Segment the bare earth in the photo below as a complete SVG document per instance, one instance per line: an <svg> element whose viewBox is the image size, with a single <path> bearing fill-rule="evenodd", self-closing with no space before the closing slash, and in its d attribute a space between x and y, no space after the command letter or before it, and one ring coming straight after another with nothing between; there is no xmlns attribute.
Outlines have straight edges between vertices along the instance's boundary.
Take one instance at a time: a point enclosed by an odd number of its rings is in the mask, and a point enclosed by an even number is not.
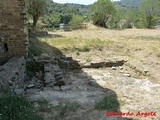
<svg viewBox="0 0 160 120"><path fill-rule="evenodd" d="M48 100L48 105L51 109L50 112L43 112L47 120L123 120L127 118L131 118L134 120L160 120L160 82L159 84L160 76L160 30L133 29L123 30L107 30L92 26L91 26L86 30L80 30L68 32L64 32L58 31L50 34L63 36L60 38L54 38L52 42L45 40L48 44L52 45L61 50L67 56L71 57L75 60L86 63L91 62L95 62L107 59L114 59L125 58L126 60L125 65L117 67L89 68L84 68L81 70L63 70L64 75L66 83L66 86L62 87L63 91L59 91L57 87L53 90L49 88L39 92L30 93L30 97L33 101L40 100ZM132 112L135 114L133 116L113 117L106 117L105 114L106 110L99 110L101 111L95 109L95 103L102 100L106 96L113 95L119 100L124 101L124 105L119 105L119 110L122 112ZM54 44L54 39L70 39L68 38L79 40L82 42L76 42L84 44L84 41L89 40L95 39L103 41L109 41L109 44L104 44L101 46L95 46L87 52L71 51L67 51L63 50L68 46L58 44ZM80 106L76 110L72 111L67 111L63 117L60 116L56 111L57 111L53 106L70 104L72 103L78 103ZM156 116L136 116L137 111L144 112L156 112Z"/></svg>

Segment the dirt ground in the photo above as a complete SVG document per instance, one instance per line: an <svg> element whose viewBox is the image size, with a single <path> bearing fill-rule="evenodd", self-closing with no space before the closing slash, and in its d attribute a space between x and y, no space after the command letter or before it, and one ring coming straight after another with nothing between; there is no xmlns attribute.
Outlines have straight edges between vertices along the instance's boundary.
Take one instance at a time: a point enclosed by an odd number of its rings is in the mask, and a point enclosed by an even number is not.
<svg viewBox="0 0 160 120"><path fill-rule="evenodd" d="M91 62L104 61L102 60L112 59L125 58L126 62L122 66L118 66L95 68L84 68L81 70L71 70L63 69L64 76L66 85L62 87L63 91L61 91L57 88L52 89L48 88L42 91L38 92L34 92L30 95L30 99L34 101L42 100L47 100L48 104L46 105L45 110L41 111L44 115L47 120L128 120L132 119L135 120L160 120L160 82L159 84L160 76L160 31L158 30L135 29L119 30L108 30L92 26L88 26L90 27L86 30L81 30L66 32L58 31L49 34L62 36L64 40L67 39L72 38L83 41L95 39L103 41L109 41L112 43L100 46L92 46L89 44L89 51L65 51L67 46L63 45L54 44L54 39L51 43L45 40L48 44L53 45L57 48L61 50L66 57L71 57L75 60L86 63ZM118 101L123 101L124 104L118 106L117 111L125 113L130 111L134 113L134 115L130 116L115 117L115 116L106 117L106 110L99 110L95 109L95 104L100 101L105 97L109 97L110 95L114 95L114 98ZM135 116L139 112L148 114L150 116L144 116L144 114L139 115ZM149 112L154 112L157 114L155 116L151 116ZM37 108L41 105L34 104ZM57 109L56 106L60 107L63 109ZM49 110L47 113L46 111L46 106ZM67 107L66 105L71 105L71 107Z"/></svg>

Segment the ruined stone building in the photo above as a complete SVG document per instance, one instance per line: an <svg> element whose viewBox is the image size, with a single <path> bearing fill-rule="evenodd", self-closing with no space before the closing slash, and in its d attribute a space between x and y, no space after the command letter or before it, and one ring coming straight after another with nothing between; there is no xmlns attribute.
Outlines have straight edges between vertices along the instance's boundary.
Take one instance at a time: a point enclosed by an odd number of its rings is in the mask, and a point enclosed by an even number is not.
<svg viewBox="0 0 160 120"><path fill-rule="evenodd" d="M26 56L27 51L26 47L28 43L26 42L28 41L26 25L25 26L26 21L25 4L24 0L0 0L0 64L8 60L13 57L18 56Z"/></svg>
<svg viewBox="0 0 160 120"><path fill-rule="evenodd" d="M25 61L24 56L26 56L27 52L28 38L26 26L26 21L25 4L24 0L0 0L0 91L10 88L11 91L19 91L23 92L23 83L25 75Z"/></svg>

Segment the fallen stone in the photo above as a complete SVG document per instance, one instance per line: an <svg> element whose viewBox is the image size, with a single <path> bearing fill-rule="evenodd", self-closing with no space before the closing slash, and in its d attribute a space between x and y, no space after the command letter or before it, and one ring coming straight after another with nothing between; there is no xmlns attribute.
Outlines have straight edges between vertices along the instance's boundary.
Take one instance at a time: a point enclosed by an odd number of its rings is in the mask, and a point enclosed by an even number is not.
<svg viewBox="0 0 160 120"><path fill-rule="evenodd" d="M124 73L124 71L122 70L119 71L120 73Z"/></svg>
<svg viewBox="0 0 160 120"><path fill-rule="evenodd" d="M126 77L130 77L132 76L128 73L122 75Z"/></svg>
<svg viewBox="0 0 160 120"><path fill-rule="evenodd" d="M118 68L113 66L112 65L112 70L116 70Z"/></svg>
<svg viewBox="0 0 160 120"><path fill-rule="evenodd" d="M95 86L99 86L99 85L96 80L88 80L88 84L91 85Z"/></svg>
<svg viewBox="0 0 160 120"><path fill-rule="evenodd" d="M26 87L29 89L34 88L36 86L34 84L30 84Z"/></svg>
<svg viewBox="0 0 160 120"><path fill-rule="evenodd" d="M17 94L15 95L23 95L24 91L24 89L16 89L13 91Z"/></svg>
<svg viewBox="0 0 160 120"><path fill-rule="evenodd" d="M119 69L122 70L124 68L121 66L119 66Z"/></svg>

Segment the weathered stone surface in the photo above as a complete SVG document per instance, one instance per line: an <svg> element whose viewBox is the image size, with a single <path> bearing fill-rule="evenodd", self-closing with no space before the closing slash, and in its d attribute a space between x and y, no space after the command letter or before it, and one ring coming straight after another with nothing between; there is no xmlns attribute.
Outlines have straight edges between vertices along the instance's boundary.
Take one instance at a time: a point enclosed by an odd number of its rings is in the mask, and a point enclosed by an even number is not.
<svg viewBox="0 0 160 120"><path fill-rule="evenodd" d="M29 84L27 87L28 89L33 88L36 86L33 84Z"/></svg>
<svg viewBox="0 0 160 120"><path fill-rule="evenodd" d="M55 79L57 81L63 79L63 75L59 75L61 76L56 76Z"/></svg>
<svg viewBox="0 0 160 120"><path fill-rule="evenodd" d="M125 58L120 58L122 57L118 58L111 58L99 60L93 60L90 62L79 62L80 68L93 68L108 67L116 67L121 66L129 59Z"/></svg>
<svg viewBox="0 0 160 120"><path fill-rule="evenodd" d="M112 69L112 70L116 70L118 68L113 66Z"/></svg>
<svg viewBox="0 0 160 120"><path fill-rule="evenodd" d="M23 95L24 93L24 89L16 89L13 91L17 94L15 95Z"/></svg>
<svg viewBox="0 0 160 120"><path fill-rule="evenodd" d="M59 67L63 69L63 68L66 69L80 69L80 63L79 65L78 61L74 60L70 57L61 56L61 57L55 59L58 61Z"/></svg>
<svg viewBox="0 0 160 120"><path fill-rule="evenodd" d="M123 76L130 77L132 76L128 73L125 74L123 74Z"/></svg>
<svg viewBox="0 0 160 120"><path fill-rule="evenodd" d="M44 80L46 84L52 83L52 81L55 81L54 75L53 77L52 74L47 72L46 74L45 72L45 75Z"/></svg>
<svg viewBox="0 0 160 120"><path fill-rule="evenodd" d="M12 90L10 91L14 91L16 89L23 88L23 86L22 86L24 82L25 72L25 61L24 57L16 57L11 59L7 62L7 63L0 67L4 68L3 69L3 71L0 71L0 82L2 89L4 89L8 87Z"/></svg>

